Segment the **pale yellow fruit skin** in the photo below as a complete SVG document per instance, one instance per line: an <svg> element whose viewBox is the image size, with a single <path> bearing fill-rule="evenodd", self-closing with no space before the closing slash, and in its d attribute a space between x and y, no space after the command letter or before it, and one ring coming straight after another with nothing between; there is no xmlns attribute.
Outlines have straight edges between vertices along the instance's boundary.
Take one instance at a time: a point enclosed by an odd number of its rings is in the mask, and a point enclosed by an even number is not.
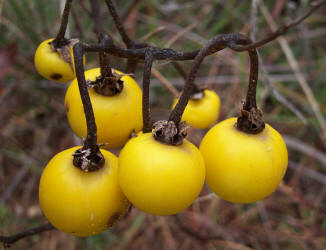
<svg viewBox="0 0 326 250"><path fill-rule="evenodd" d="M119 179L120 185L124 193L131 203L139 209L151 214L160 215L170 215L175 214L189 207L199 194L203 186L205 178L205 166L201 155L198 149L192 144L185 139L181 145L177 146L166 145L157 141L153 138L151 133L139 134L137 137L130 140L128 142L122 150L119 157Z"/></svg>
<svg viewBox="0 0 326 250"><path fill-rule="evenodd" d="M258 134L247 134L238 130L235 126L237 118L231 118L219 123L209 130L203 139L200 146L200 150L204 158L207 172L206 181L210 188L220 197L225 200L236 203L251 203L263 199L271 194L277 188L284 176L287 168L288 158L287 148L283 139L279 133L267 124L264 130Z"/></svg>
<svg viewBox="0 0 326 250"><path fill-rule="evenodd" d="M54 156L47 165L42 174L39 187L39 197L40 205L44 214L51 224L61 231L76 236L88 236L97 234L107 229L117 218L121 218L128 210L130 205L121 190L118 181L118 158L108 151L102 150L101 151L105 159L105 165L100 170L93 172L85 172L74 166L72 162L73 158L72 154L80 147L74 147L63 151Z"/></svg>
<svg viewBox="0 0 326 250"><path fill-rule="evenodd" d="M97 129L98 143L104 143L104 148L117 148L123 146L133 131L137 132L141 130L142 126L142 91L132 77L124 76L120 79L124 82L123 90L118 95L112 96L106 96L98 94L94 89L90 89L89 92L90 97L93 108ZM77 79L74 79L71 83L66 93L65 100L65 106L69 123L75 134L80 137L86 137L87 131L85 115L79 91ZM95 68L85 72L85 78L92 81L96 79L96 76L100 76L100 68Z"/></svg>
<svg viewBox="0 0 326 250"><path fill-rule="evenodd" d="M69 63L65 62L60 56L58 52L53 51L49 43L54 39L52 38L42 42L38 47L35 53L34 58L34 62L36 69L40 75L49 80L65 83L70 81L74 79L75 77L74 69L73 54L72 48L70 48L73 65L73 70L70 66ZM58 74L62 76L59 80L50 77L55 74Z"/></svg>
<svg viewBox="0 0 326 250"><path fill-rule="evenodd" d="M186 107L181 120L186 122L194 127L194 128L203 129L209 128L211 126L217 121L219 113L220 105L220 99L216 92L212 90L206 89L204 91L204 97L200 100L192 100L190 99ZM174 102L172 108L174 108L177 103L178 99L174 99Z"/></svg>

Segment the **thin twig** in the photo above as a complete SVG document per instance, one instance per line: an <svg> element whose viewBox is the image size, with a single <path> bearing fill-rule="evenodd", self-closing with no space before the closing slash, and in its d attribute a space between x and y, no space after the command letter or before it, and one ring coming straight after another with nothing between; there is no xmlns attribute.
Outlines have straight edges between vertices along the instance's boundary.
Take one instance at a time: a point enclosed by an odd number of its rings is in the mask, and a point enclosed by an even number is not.
<svg viewBox="0 0 326 250"><path fill-rule="evenodd" d="M82 148L77 150L74 155L73 164L77 167L81 168L85 172L91 171L95 171L101 168L105 160L98 147L97 142L97 126L96 126L94 114L90 98L87 87L84 71L83 59L84 49L82 43L76 43L73 48L75 67L76 76L78 83L79 90L84 110L86 120L87 130L87 135Z"/></svg>
<svg viewBox="0 0 326 250"><path fill-rule="evenodd" d="M60 28L58 33L57 34L56 38L54 39L52 43L55 48L59 48L63 41L64 41L64 37L65 35L68 23L69 15L71 7L71 4L72 0L67 0L66 2L62 16Z"/></svg>
<svg viewBox="0 0 326 250"><path fill-rule="evenodd" d="M206 56L215 50L217 46L220 50L221 49L227 46L227 41L225 41L223 35L218 35L213 38L209 40L199 52L196 56L192 64L189 74L188 74L185 86L184 86L182 94L177 103L175 107L170 114L169 121L173 121L178 128L179 122L180 124L181 117L188 102L192 93L194 85L195 78L201 64Z"/></svg>
<svg viewBox="0 0 326 250"><path fill-rule="evenodd" d="M14 235L8 236L0 236L0 242L2 242L3 243L5 248L11 247L10 246L10 245L26 237L41 233L45 232L46 231L54 230L55 228L49 223L38 227L27 230Z"/></svg>
<svg viewBox="0 0 326 250"><path fill-rule="evenodd" d="M261 47L274 40L278 37L284 34L291 28L299 24L307 18L321 6L326 3L326 0L325 0L315 3L307 13L292 22L281 27L276 30L276 31L269 35L265 38L259 41L246 45L239 45L234 47L233 49L237 51L246 51L250 49L257 48Z"/></svg>
<svg viewBox="0 0 326 250"><path fill-rule="evenodd" d="M154 58L153 54L150 48L148 48L145 53L145 59L143 75L143 101L142 105L143 109L143 132L146 133L151 131L152 129L150 112L149 97L149 91L150 81L151 71L152 65Z"/></svg>
<svg viewBox="0 0 326 250"><path fill-rule="evenodd" d="M96 34L99 34L103 32L101 16L101 11L98 0L90 0L91 10L91 16L94 21L94 29Z"/></svg>
<svg viewBox="0 0 326 250"><path fill-rule="evenodd" d="M76 77L78 81L78 85L82 101L83 101L83 105L86 118L87 128L87 135L85 140L85 144L86 148L90 148L94 150L97 146L97 129L95 121L94 114L87 88L85 76L84 74L83 57L84 52L83 47L81 43L78 43L73 46Z"/></svg>
<svg viewBox="0 0 326 250"><path fill-rule="evenodd" d="M131 48L132 46L132 41L127 34L125 29L123 26L119 16L118 15L115 7L112 1L110 0L105 0L105 1L107 5L111 15L114 21L120 35L125 44L126 44L127 48Z"/></svg>

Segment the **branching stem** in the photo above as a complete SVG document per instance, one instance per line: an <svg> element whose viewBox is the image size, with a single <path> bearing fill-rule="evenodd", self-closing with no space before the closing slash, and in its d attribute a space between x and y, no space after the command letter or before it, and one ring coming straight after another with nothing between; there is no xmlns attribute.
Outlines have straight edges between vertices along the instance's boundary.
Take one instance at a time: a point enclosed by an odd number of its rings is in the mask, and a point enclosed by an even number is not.
<svg viewBox="0 0 326 250"><path fill-rule="evenodd" d="M100 167L104 160L100 153L97 143L97 132L94 115L88 92L84 73L83 58L83 52L104 52L114 56L128 59L128 63L127 72L134 72L138 60L145 60L145 64L143 76L143 106L144 132L150 132L151 128L149 98L149 87L152 63L156 60L166 60L177 61L194 60L190 71L186 78L186 83L182 94L176 106L172 112L167 123L162 125L170 126L170 121L176 123L172 126L177 126L180 122L181 115L189 99L194 85L194 81L199 67L206 56L213 54L227 47L235 51L248 51L250 59L250 71L248 91L243 109L244 113L250 113L253 109L259 115L259 111L256 106L256 87L258 76L258 62L256 49L265 45L285 33L291 28L301 23L322 5L326 3L326 0L322 0L314 4L307 13L290 23L283 26L263 39L253 43L246 37L240 34L230 34L218 35L209 40L202 49L189 52L181 52L166 48L161 49L144 43L137 43L131 40L127 34L123 26L115 8L111 0L105 0L117 28L123 40L126 45L127 49L121 48L115 45L109 35L105 40L105 43L99 43L91 45L84 43L78 43L74 45L74 51L75 69L87 123L87 136L82 150L90 151L90 155L87 156L91 163L87 171L92 171L96 170ZM0 240L6 247L25 237L55 229L51 224L48 224L10 236L0 236ZM66 31L72 0L67 0L62 17L60 29L56 37L53 42L54 47L59 48L68 41L64 37ZM95 24L97 31L101 31L101 25ZM84 10L85 8L82 1L78 1ZM241 121L238 120L237 128L241 127ZM74 160L74 164L79 167L79 162ZM93 18L97 10L93 9ZM184 76L186 75L179 70L180 74ZM101 62L105 61L103 56ZM95 4L97 1L90 1ZM77 151L76 155L81 153Z"/></svg>
<svg viewBox="0 0 326 250"><path fill-rule="evenodd" d="M278 37L284 34L291 28L295 26L296 26L302 22L321 6L326 3L326 0L321 0L323 1L315 2L313 5L310 10L308 10L305 14L293 21L279 28L274 32L269 35L265 38L259 41L248 44L244 46L239 45L233 47L233 50L238 51L246 51L252 49L261 47L266 44L274 40Z"/></svg>
<svg viewBox="0 0 326 250"><path fill-rule="evenodd" d="M110 0L105 0L105 1L107 5L111 15L118 30L124 43L126 44L127 48L131 48L133 43L132 41L127 34L126 31L123 26L119 16L112 1Z"/></svg>

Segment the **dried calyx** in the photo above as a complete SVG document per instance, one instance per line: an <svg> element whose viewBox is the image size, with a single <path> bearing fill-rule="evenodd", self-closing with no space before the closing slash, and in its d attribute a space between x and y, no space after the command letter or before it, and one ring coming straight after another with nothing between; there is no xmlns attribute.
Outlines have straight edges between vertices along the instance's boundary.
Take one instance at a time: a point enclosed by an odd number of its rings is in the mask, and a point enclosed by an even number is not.
<svg viewBox="0 0 326 250"><path fill-rule="evenodd" d="M241 109L241 114L237 121L236 127L241 131L250 134L257 134L261 132L265 127L265 123L262 118L263 114L263 112L258 108L251 108L250 111L244 110L246 109Z"/></svg>
<svg viewBox="0 0 326 250"><path fill-rule="evenodd" d="M160 120L160 121L155 122L153 125L153 138L156 140L168 145L181 145L183 141L183 140L187 135L187 131L190 126L186 125L186 122L184 122L180 123L178 127L177 127L173 121Z"/></svg>
<svg viewBox="0 0 326 250"><path fill-rule="evenodd" d="M128 76L132 76L132 74L116 73L112 68L112 71L110 75L103 76L103 74L97 77L95 81L87 81L87 86L89 89L92 88L99 94L107 96L113 96L119 94L123 89L123 80L121 80L122 77L127 75Z"/></svg>
<svg viewBox="0 0 326 250"><path fill-rule="evenodd" d="M72 60L73 60L72 56L71 49L75 44L79 42L79 40L77 39L68 39L64 38L59 40L55 39L51 42L49 43L51 47L52 51L57 52L63 60L69 64L72 71L74 72L74 69Z"/></svg>
<svg viewBox="0 0 326 250"><path fill-rule="evenodd" d="M76 150L74 154L73 155L73 164L80 169L85 172L91 172L96 171L103 167L105 160L98 147L97 148L95 152L94 152L89 148L84 148L83 146L83 148Z"/></svg>

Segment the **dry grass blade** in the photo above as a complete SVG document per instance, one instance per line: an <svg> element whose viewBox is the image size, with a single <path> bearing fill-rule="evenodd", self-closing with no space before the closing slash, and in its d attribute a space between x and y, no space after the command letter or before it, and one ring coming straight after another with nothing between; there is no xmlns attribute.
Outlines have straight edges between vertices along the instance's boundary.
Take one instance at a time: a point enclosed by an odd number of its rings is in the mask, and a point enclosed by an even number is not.
<svg viewBox="0 0 326 250"><path fill-rule="evenodd" d="M195 21L183 29L174 36L166 43L164 47L169 48L180 38L184 36L185 34L198 25L198 19L195 19Z"/></svg>
<svg viewBox="0 0 326 250"><path fill-rule="evenodd" d="M166 30L165 29L165 27L161 26L160 26L154 30L151 32L150 32L139 39L140 41L145 42L149 40L149 39L162 31Z"/></svg>
<svg viewBox="0 0 326 250"><path fill-rule="evenodd" d="M297 139L290 136L283 136L284 139L288 147L295 150L305 154L313 158L314 158L322 163L326 166L326 154L309 145L302 141Z"/></svg>
<svg viewBox="0 0 326 250"><path fill-rule="evenodd" d="M326 176L318 171L317 171L313 169L308 168L308 166L304 166L302 170L304 174L304 175L317 181L323 184L324 185L326 185ZM296 170L298 170L302 168L299 164L292 161L289 161L289 168Z"/></svg>
<svg viewBox="0 0 326 250"><path fill-rule="evenodd" d="M309 85L301 71L298 63L286 39L282 35L276 39L280 44L283 51L301 87L305 94L318 121L322 130L323 136L323 141L326 146L326 123L324 118L321 113L319 105L315 98L311 89ZM266 6L260 0L260 9L269 26L270 26L273 31L277 30L277 26Z"/></svg>
<svg viewBox="0 0 326 250"><path fill-rule="evenodd" d="M177 89L162 75L159 71L154 68L152 68L152 73L160 82L164 87L166 87L169 92L176 98L180 97L179 96L179 93Z"/></svg>

